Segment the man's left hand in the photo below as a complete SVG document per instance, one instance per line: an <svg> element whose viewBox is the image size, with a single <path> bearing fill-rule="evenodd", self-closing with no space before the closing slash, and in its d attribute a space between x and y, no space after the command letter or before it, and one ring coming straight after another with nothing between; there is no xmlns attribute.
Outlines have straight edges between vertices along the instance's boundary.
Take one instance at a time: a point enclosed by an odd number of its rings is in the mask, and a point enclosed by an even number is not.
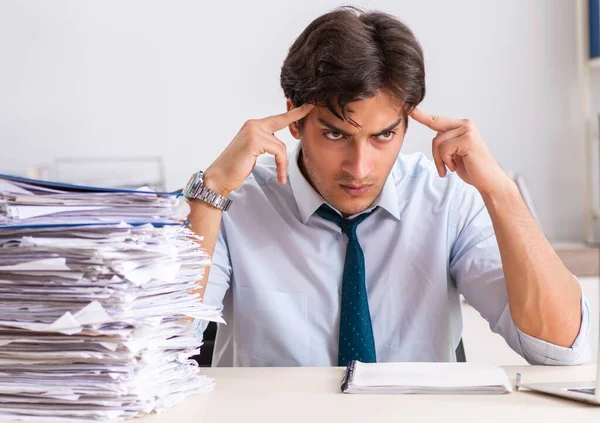
<svg viewBox="0 0 600 423"><path fill-rule="evenodd" d="M457 173L462 180L473 186L483 195L489 195L497 189L505 186L509 178L499 165L487 147L474 123L468 119L456 119L431 115L419 109L415 109L410 115L413 119L438 133L433 139L432 154L440 178L446 176L447 171L446 167L451 171Z"/></svg>

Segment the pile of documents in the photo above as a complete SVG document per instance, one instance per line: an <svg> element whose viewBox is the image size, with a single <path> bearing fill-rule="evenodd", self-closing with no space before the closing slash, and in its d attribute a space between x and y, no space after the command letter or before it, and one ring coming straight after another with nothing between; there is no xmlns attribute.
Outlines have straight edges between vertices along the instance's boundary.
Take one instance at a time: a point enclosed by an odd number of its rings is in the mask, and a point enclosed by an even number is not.
<svg viewBox="0 0 600 423"><path fill-rule="evenodd" d="M220 309L203 304L193 292L209 259L199 247L200 239L186 226L178 206L180 200L175 193L105 189L52 183L0 175L0 419L105 419L128 418L163 410L190 395L211 390L215 382L200 374L195 361L189 357L198 354L202 339L193 322L208 320L222 322Z"/></svg>

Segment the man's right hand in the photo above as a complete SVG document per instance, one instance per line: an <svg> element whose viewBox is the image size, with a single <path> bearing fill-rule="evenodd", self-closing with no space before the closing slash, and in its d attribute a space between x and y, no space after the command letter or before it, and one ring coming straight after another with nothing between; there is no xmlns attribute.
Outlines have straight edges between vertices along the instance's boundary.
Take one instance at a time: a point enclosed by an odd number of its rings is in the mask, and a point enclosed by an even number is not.
<svg viewBox="0 0 600 423"><path fill-rule="evenodd" d="M278 181L282 184L286 183L287 175L287 154L285 144L274 135L274 133L305 117L315 106L311 104L305 104L299 107L294 108L282 114L261 119L247 121L235 137L223 152L206 171L204 177L204 184L221 195L228 196L230 192L240 187L252 171L256 163L257 157L266 153L274 155L277 168Z"/></svg>

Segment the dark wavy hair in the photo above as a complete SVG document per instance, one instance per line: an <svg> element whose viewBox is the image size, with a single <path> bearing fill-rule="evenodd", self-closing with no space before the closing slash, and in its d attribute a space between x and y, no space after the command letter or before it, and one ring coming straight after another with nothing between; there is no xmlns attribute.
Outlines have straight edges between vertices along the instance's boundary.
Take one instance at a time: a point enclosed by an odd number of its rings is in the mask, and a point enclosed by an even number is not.
<svg viewBox="0 0 600 423"><path fill-rule="evenodd" d="M291 46L281 69L280 83L286 97L297 106L307 103L325 106L337 117L356 125L346 114L346 107L349 102L370 98L380 89L402 105L406 124L406 117L425 97L425 72L422 48L410 29L394 16L381 12L365 12L355 7L345 6L323 15L312 21Z"/></svg>

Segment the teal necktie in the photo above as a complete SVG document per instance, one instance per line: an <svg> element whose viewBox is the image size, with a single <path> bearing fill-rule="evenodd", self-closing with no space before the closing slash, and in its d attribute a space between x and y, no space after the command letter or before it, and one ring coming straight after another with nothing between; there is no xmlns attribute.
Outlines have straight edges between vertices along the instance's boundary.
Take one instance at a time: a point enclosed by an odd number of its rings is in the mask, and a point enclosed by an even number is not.
<svg viewBox="0 0 600 423"><path fill-rule="evenodd" d="M352 360L358 360L362 362L372 363L376 362L376 354L370 314L365 281L365 267L363 251L358 241L356 233L357 227L371 212L360 215L353 219L345 219L324 203L316 212L322 218L336 223L348 238L342 282L338 360L338 366L345 366Z"/></svg>

